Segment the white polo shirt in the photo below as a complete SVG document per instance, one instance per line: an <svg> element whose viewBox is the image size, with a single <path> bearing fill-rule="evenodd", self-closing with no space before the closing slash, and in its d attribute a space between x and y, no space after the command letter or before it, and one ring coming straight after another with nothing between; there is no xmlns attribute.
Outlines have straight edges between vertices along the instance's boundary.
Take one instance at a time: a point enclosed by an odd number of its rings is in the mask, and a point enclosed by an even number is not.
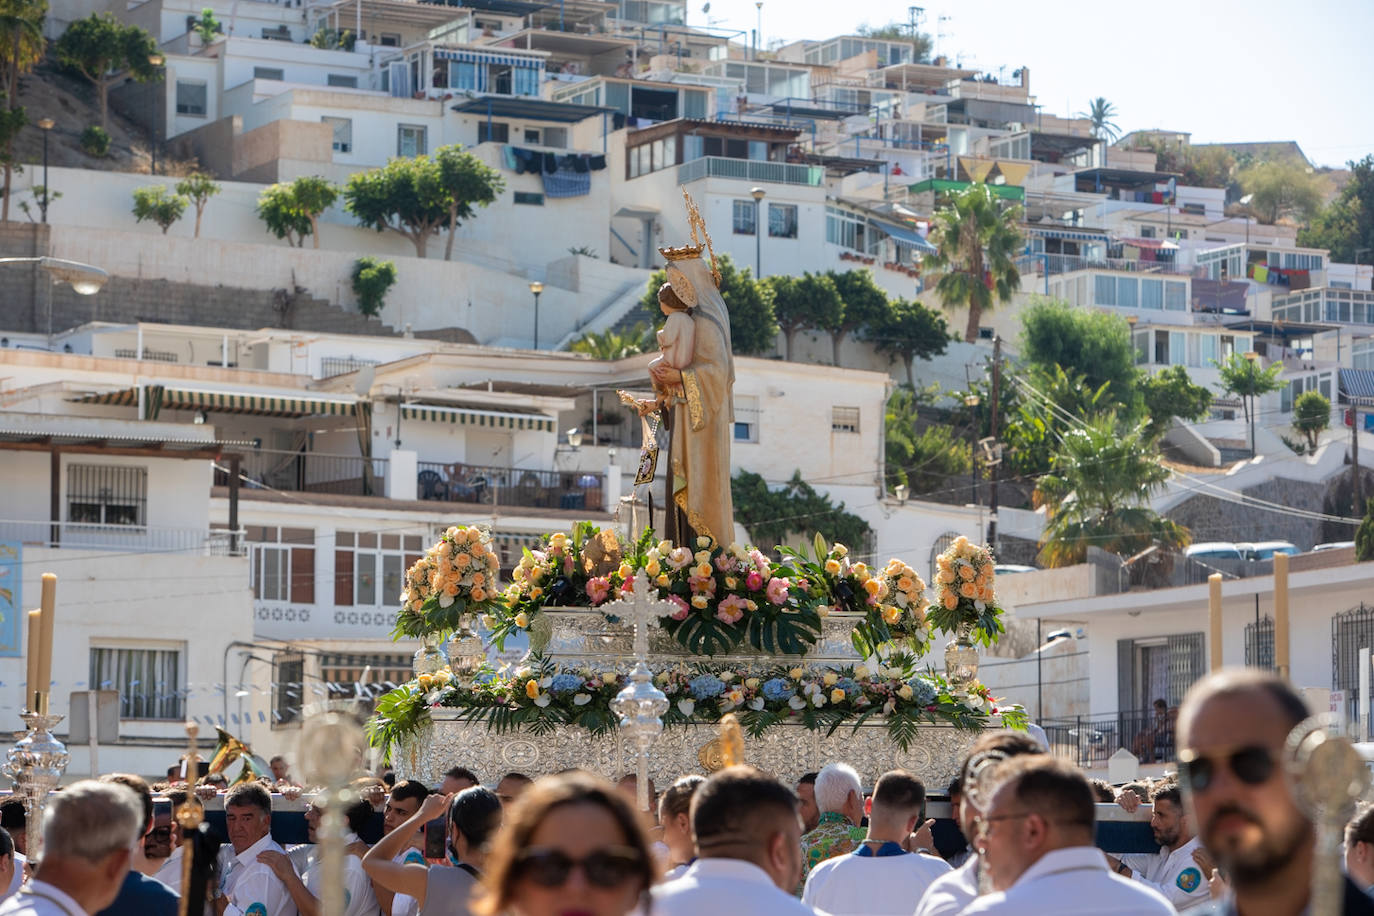
<svg viewBox="0 0 1374 916"><path fill-rule="evenodd" d="M915 907L915 916L959 916L978 896L978 886L980 857L973 852L960 867L944 874L933 881Z"/></svg>
<svg viewBox="0 0 1374 916"><path fill-rule="evenodd" d="M1045 854L1022 873L1009 889L981 897L963 911L963 916L1102 916L1172 916L1174 909L1162 895L1138 882L1111 873L1104 853L1095 847L1080 846L1055 850Z"/></svg>
<svg viewBox="0 0 1374 916"><path fill-rule="evenodd" d="M1159 892L1181 913L1210 901L1208 878L1192 858L1192 854L1201 844L1196 837L1172 852L1163 846L1156 854L1131 854L1119 856L1122 862L1133 870L1133 878Z"/></svg>
<svg viewBox="0 0 1374 916"><path fill-rule="evenodd" d="M916 904L934 880L953 871L942 859L915 853L879 856L849 853L821 861L808 876L802 898L802 902L836 916L910 916Z"/></svg>
<svg viewBox="0 0 1374 916"><path fill-rule="evenodd" d="M816 911L777 887L763 869L747 861L723 858L699 858L678 879L655 886L652 891L653 903L649 911L655 916L815 916Z"/></svg>

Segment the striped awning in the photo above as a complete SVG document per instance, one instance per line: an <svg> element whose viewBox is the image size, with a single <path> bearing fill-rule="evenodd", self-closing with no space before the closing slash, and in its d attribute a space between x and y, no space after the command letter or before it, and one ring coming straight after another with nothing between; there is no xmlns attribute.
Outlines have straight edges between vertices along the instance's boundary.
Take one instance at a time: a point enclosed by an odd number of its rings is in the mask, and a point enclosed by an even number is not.
<svg viewBox="0 0 1374 916"><path fill-rule="evenodd" d="M468 426L513 430L527 430L551 433L555 431L555 419L542 415L467 408L424 405L404 405L402 409L402 419L414 419L427 422L450 423Z"/></svg>
<svg viewBox="0 0 1374 916"><path fill-rule="evenodd" d="M290 417L296 418L325 415L353 416L356 409L356 401L310 397L289 397L261 394L172 388L168 387L162 393L160 410L202 410L210 412L248 415Z"/></svg>
<svg viewBox="0 0 1374 916"><path fill-rule="evenodd" d="M1032 224L1025 227L1032 235L1044 238L1078 241L1104 243L1109 240L1105 232L1096 234L1078 231L1045 228Z"/></svg>
<svg viewBox="0 0 1374 916"><path fill-rule="evenodd" d="M95 404L118 406L136 406L138 402L138 393L137 388L131 388L112 391L87 393L67 399L72 403Z"/></svg>
<svg viewBox="0 0 1374 916"><path fill-rule="evenodd" d="M1374 407L1374 370L1364 369L1340 369L1339 374L1339 384L1341 393L1347 403L1353 406Z"/></svg>
<svg viewBox="0 0 1374 916"><path fill-rule="evenodd" d="M540 68L544 67L544 58L538 57L518 56L487 52L464 51L436 48L433 53L436 60L445 60L466 63L476 63L515 67Z"/></svg>

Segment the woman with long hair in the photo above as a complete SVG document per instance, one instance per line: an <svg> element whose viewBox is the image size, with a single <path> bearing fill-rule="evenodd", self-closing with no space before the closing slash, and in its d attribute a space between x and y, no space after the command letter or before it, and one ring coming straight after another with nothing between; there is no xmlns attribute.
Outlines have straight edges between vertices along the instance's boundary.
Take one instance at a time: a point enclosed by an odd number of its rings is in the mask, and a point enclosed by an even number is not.
<svg viewBox="0 0 1374 916"><path fill-rule="evenodd" d="M647 898L647 892L657 876L647 837L632 808L609 782L586 773L576 771L538 779L506 813L505 823L495 839L481 880L485 895L472 905L472 911L483 916L624 916Z"/></svg>

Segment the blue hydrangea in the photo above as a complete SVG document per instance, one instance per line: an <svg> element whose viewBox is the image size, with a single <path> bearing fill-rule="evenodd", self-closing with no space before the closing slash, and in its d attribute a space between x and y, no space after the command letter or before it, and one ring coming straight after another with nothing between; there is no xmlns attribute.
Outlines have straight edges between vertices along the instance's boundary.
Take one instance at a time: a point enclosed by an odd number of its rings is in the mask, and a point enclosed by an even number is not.
<svg viewBox="0 0 1374 916"><path fill-rule="evenodd" d="M938 692L935 686L928 680L917 676L908 682L914 693L913 702L918 705L924 706L932 704L936 699Z"/></svg>
<svg viewBox="0 0 1374 916"><path fill-rule="evenodd" d="M718 696L725 690L725 684L720 678L709 674L702 674L690 681L688 687L693 697L697 700L702 700Z"/></svg>
<svg viewBox="0 0 1374 916"><path fill-rule="evenodd" d="M785 701L795 695L795 690L785 678L773 678L763 683L761 690L764 697L770 701Z"/></svg>
<svg viewBox="0 0 1374 916"><path fill-rule="evenodd" d="M848 698L852 698L856 697L861 693L861 689L857 682L852 678L848 677L840 677L836 683L836 687L843 690Z"/></svg>
<svg viewBox="0 0 1374 916"><path fill-rule="evenodd" d="M553 677L550 687L551 691L557 693L568 693L575 692L581 689L584 683L583 679L577 675L566 673L560 673Z"/></svg>

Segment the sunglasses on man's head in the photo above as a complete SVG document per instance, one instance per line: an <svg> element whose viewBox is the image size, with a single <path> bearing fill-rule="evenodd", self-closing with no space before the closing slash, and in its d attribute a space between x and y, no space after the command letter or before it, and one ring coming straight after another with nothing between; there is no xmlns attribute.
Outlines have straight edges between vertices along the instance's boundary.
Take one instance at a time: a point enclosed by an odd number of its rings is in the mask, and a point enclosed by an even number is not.
<svg viewBox="0 0 1374 916"><path fill-rule="evenodd" d="M1248 785L1259 785L1269 780L1274 773L1276 762L1274 754L1269 748L1257 745L1238 748L1225 753L1210 755L1200 755L1186 749L1179 752L1179 780L1194 792L1204 792L1212 785L1220 766L1228 767L1238 780Z"/></svg>
<svg viewBox="0 0 1374 916"><path fill-rule="evenodd" d="M610 846L595 851L580 859L575 859L556 849L537 848L521 851L516 862L522 867L521 876L545 887L559 887L565 884L574 868L581 867L588 883L603 888L618 887L643 870L642 855L632 847Z"/></svg>

